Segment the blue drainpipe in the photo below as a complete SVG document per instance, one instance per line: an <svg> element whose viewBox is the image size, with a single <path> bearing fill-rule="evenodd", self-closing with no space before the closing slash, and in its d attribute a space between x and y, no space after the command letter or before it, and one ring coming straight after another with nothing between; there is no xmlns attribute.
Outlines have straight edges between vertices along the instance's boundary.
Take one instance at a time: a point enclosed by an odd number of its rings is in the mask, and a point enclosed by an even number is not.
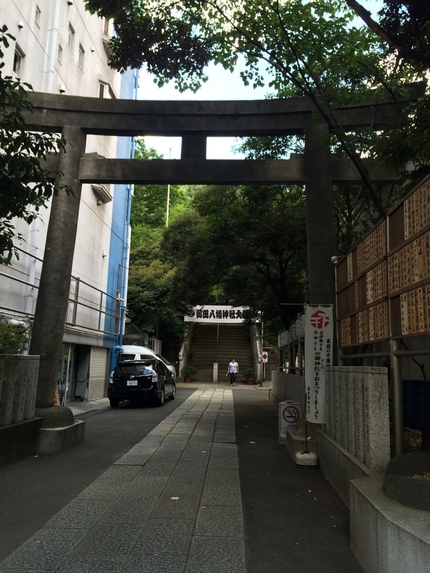
<svg viewBox="0 0 430 573"><path fill-rule="evenodd" d="M133 188L132 184L127 184L127 201L126 216L124 228L123 267L121 278L119 294L120 298L120 312L119 327L116 346L112 348L110 364L110 371L112 371L117 364L122 348L125 321L126 305L126 294L128 279L129 251L130 251L130 224L131 212L132 192ZM139 71L134 69L133 99L137 101L138 91L138 87ZM135 152L135 137L131 137L130 158L133 159Z"/></svg>

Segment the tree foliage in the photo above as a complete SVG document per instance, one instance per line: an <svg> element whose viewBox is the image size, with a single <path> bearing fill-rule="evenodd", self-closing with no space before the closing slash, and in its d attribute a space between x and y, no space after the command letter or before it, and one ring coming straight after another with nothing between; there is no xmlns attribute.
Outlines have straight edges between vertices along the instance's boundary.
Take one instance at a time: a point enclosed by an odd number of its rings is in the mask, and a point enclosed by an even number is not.
<svg viewBox="0 0 430 573"><path fill-rule="evenodd" d="M347 97L368 79L368 69L357 65L357 57L363 58L376 69L378 65L378 42L372 33L351 25L353 14L342 0L315 0L308 2L293 0L287 2L248 0L237 2L233 0L174 0L86 0L88 10L115 20L116 37L111 40L112 54L111 65L119 70L127 65L138 68L146 63L161 84L174 79L180 88L186 88L186 79L194 87L205 78L204 71L209 61L221 64L227 69L233 70L239 53L245 57L246 69L242 74L243 80L256 86L263 85L266 77L270 77L270 84L277 91L286 90L291 85L293 91L306 95L322 88L332 97L338 100L339 90ZM181 32L185 49L173 49L171 39L179 22L186 26ZM144 31L156 26L159 33L155 48L148 49ZM192 42L199 50L199 57L194 59L195 67L189 67L189 57L194 54L186 49L187 42Z"/></svg>
<svg viewBox="0 0 430 573"><path fill-rule="evenodd" d="M383 5L376 18L357 0L344 0L359 15L364 22L385 44L389 62L393 62L394 69L398 72L406 72L406 78L415 79L430 69L430 3L426 0L384 0ZM378 157L387 167L397 169L399 165L408 166L402 176L410 188L430 172L430 95L427 90L426 95L406 110L396 123L387 127L376 140L372 150L372 157Z"/></svg>
<svg viewBox="0 0 430 573"><path fill-rule="evenodd" d="M42 162L47 158L48 154L57 152L65 147L65 140L52 134L29 131L23 116L24 112L31 110L31 105L26 97L27 90L31 89L30 85L10 76L3 75L2 70L5 64L2 60L5 51L15 39L4 26L0 28L0 263L9 264L15 251L14 240L19 239L12 220L17 217L30 224L37 216L40 209L45 206L52 195L57 192L54 181L61 173L51 171L43 166Z"/></svg>
<svg viewBox="0 0 430 573"><path fill-rule="evenodd" d="M355 12L349 8L344 0L291 0L284 2L273 0L245 0L238 2L230 0L131 0L127 2L117 0L86 0L89 9L121 23L126 17L133 22L151 22L151 26L163 21L162 33L156 48L171 46L170 36L179 21L187 24L187 33L201 52L202 58L196 60L197 68L191 69L181 51L172 51L158 61L155 72L159 85L174 79L179 89L196 88L204 77L204 70L208 60L233 70L239 54L243 56L246 66L242 74L243 81L254 86L262 86L266 81L279 98L302 94L311 99L320 117L324 120L359 173L365 189L382 217L385 213L352 138L337 122L334 109L343 104L378 95L378 90L368 90L382 85L392 91L392 83L396 78L386 79L387 66L383 66L384 45L382 39L366 27L357 28L353 23ZM127 60L128 64L139 67L148 60L147 52L141 35L120 28L116 39L112 43L112 65L118 65L122 57L117 45L129 45L128 54L133 54L133 61ZM178 65L182 71L176 78Z"/></svg>
<svg viewBox="0 0 430 573"><path fill-rule="evenodd" d="M430 5L428 0L384 0L383 6L378 15L380 20L374 19L369 11L357 0L345 0L349 7L357 13L367 26L389 46L389 50L394 54L399 65L403 62L408 62L424 69L430 69Z"/></svg>
<svg viewBox="0 0 430 573"><path fill-rule="evenodd" d="M162 321L169 312L166 303L170 294L172 277L174 271L170 264L164 262L157 244L153 243L149 245L142 245L132 253L130 263L130 270L128 296L129 315L135 324L145 332L154 332L157 322Z"/></svg>
<svg viewBox="0 0 430 573"><path fill-rule="evenodd" d="M22 323L11 322L3 320L0 323L0 354L22 354L24 350L24 344L29 342L29 330L27 326Z"/></svg>
<svg viewBox="0 0 430 573"><path fill-rule="evenodd" d="M246 66L242 74L244 83L257 87L267 83L277 97L304 95L314 103L316 110L336 139L336 144L352 161L363 181L363 187L345 189L345 197L338 188L338 214L346 213L352 226L355 217L368 208L370 198L377 217L386 214L381 198L373 186L360 158L362 151L380 156L383 149L374 147L371 122L368 132L349 134L337 123L334 111L339 106L384 94L394 98L399 84L421 77L422 67L410 65L411 58L403 60L402 66L391 65L388 55L386 40L368 27L357 27L352 20L356 14L347 0L291 0L284 2L273 0L204 0L86 0L89 10L115 20L117 35L111 42L113 68L120 69L126 65L138 67L146 63L160 85L172 80L180 90L190 88L195 90L205 78L205 66L210 61L232 71L240 54ZM244 188L227 190L222 189L218 195L237 208L234 215L240 218L235 228L243 231L243 235L229 234L225 205L203 192L207 205L216 204L213 213L207 213L196 197L196 212L177 219L166 232L163 247L175 261L176 273L172 288L176 295L194 303L213 293L214 285L231 294L232 301L236 292L259 292L261 302L269 290L276 300L275 292L270 285L271 274L266 273L264 294L258 279L254 284L245 257L239 258L245 243L258 250L258 246L241 226L242 215L247 212ZM267 151L266 142L251 141L248 145L249 157L287 155L300 141L278 141ZM267 246L258 262L260 276L264 276L264 255L274 255ZM392 6L407 3L386 1L385 21L388 25ZM255 205L264 204L264 190L254 193ZM290 277L299 277L297 285L302 288L303 266L297 265L300 270ZM353 229L351 225L346 231L343 243L350 242ZM229 249L221 249L223 237L229 238ZM249 250L247 261L258 267ZM190 65L188 56L194 53L194 65ZM404 152L404 159L410 158L410 148ZM180 43L177 36L180 28L182 36ZM278 309L279 297L272 307ZM412 115L405 115L405 125Z"/></svg>
<svg viewBox="0 0 430 573"><path fill-rule="evenodd" d="M172 288L175 264L168 260L160 250L160 244L166 225L167 185L135 185L131 214L131 250L128 298L128 315L136 326L146 333L157 335L166 343L177 340L183 333L183 317L184 309L182 303L172 304ZM189 208L192 192L189 187L171 185L169 191L169 222L172 222ZM135 155L137 160L163 159L154 149L146 147L144 140L137 140Z"/></svg>
<svg viewBox="0 0 430 573"><path fill-rule="evenodd" d="M167 205L169 209L169 222L172 221L188 208L192 194L190 187L174 185L135 185L131 213L131 225L133 230L131 246L132 250L147 242L156 242L161 239L163 231L167 223ZM159 159L163 158L153 148L148 149L143 139L138 139L136 145L135 158L144 160Z"/></svg>
<svg viewBox="0 0 430 573"><path fill-rule="evenodd" d="M265 313L265 319L278 327L287 325L292 313L288 303L303 302L305 297L306 243L305 205L303 189L298 188L287 189L281 186L263 187L243 187L228 186L209 188L197 193L194 201L195 211L177 219L164 235L162 249L177 263L174 287L175 296L191 305L216 300L216 294L222 293L234 305L244 305Z"/></svg>

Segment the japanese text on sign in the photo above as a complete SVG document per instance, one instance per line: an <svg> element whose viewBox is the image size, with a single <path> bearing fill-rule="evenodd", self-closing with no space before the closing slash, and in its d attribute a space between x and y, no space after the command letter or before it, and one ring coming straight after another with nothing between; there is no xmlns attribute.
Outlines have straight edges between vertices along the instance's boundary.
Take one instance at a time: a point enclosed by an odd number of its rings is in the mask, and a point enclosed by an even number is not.
<svg viewBox="0 0 430 573"><path fill-rule="evenodd" d="M307 401L306 408L308 421L319 423L325 423L325 379L326 367L332 365L333 337L333 314L331 305L323 306L311 305L307 305L306 310L305 341L305 377Z"/></svg>
<svg viewBox="0 0 430 573"><path fill-rule="evenodd" d="M194 307L192 311L187 315L184 316L184 322L204 322L227 323L240 323L244 321L246 317L248 308L244 307L218 306L203 306L199 307Z"/></svg>

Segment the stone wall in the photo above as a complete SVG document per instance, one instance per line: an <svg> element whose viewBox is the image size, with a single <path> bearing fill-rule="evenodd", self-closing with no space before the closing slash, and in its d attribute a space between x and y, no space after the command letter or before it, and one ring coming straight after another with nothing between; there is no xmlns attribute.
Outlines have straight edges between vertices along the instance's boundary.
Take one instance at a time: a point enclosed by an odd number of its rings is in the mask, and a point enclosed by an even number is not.
<svg viewBox="0 0 430 573"><path fill-rule="evenodd" d="M39 356L0 355L0 466L6 464L14 462L24 457L36 454L39 429L42 422L42 418L35 418L35 402L39 363Z"/></svg>
<svg viewBox="0 0 430 573"><path fill-rule="evenodd" d="M277 405L280 401L293 400L301 403L302 407L302 411L304 411L305 401L305 385L304 376L290 374L283 372L272 370L271 375L272 387L270 395L270 398L273 403Z"/></svg>
<svg viewBox="0 0 430 573"><path fill-rule="evenodd" d="M5 355L0 355L0 427L8 426L13 423L17 423L34 418L36 394L39 366L39 356Z"/></svg>
<svg viewBox="0 0 430 573"><path fill-rule="evenodd" d="M379 367L367 367L331 367L327 368L326 393L326 416L325 433L371 471L384 471L390 459L389 407L388 384L388 373L387 368Z"/></svg>

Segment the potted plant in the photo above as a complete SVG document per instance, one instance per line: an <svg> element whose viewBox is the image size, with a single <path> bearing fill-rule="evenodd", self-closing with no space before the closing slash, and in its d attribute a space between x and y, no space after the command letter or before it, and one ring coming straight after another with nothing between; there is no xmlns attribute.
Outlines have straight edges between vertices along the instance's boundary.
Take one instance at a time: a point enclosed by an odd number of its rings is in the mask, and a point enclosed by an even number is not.
<svg viewBox="0 0 430 573"><path fill-rule="evenodd" d="M195 377L197 374L197 369L194 367L190 365L186 365L181 369L181 374L184 380L184 382L191 382L192 377Z"/></svg>
<svg viewBox="0 0 430 573"><path fill-rule="evenodd" d="M253 385L255 382L255 374L253 369L249 369L244 371L244 375L246 380L248 384Z"/></svg>

